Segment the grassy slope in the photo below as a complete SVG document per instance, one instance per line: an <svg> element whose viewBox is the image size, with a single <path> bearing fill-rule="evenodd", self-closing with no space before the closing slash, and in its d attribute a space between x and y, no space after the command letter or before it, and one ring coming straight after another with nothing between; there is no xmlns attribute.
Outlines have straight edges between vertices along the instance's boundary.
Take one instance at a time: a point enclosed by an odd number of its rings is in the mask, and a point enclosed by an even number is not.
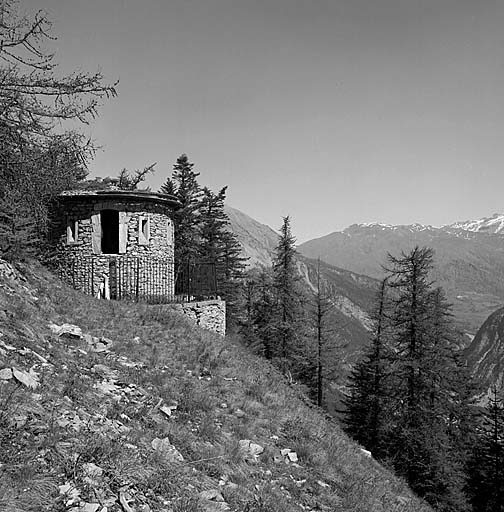
<svg viewBox="0 0 504 512"><path fill-rule="evenodd" d="M192 327L176 316L156 314L146 306L98 301L67 288L38 266L25 268L26 282L0 279L0 367L36 372L42 385L33 391L13 380L0 381L0 511L69 511L68 496L59 495L58 486L70 483L81 496L74 502L101 503L113 511L192 511L205 510L197 497L202 490L219 489L231 510L249 512L318 510L337 511L430 511L399 479L362 454L359 448L344 435L338 426L302 400L296 389L285 385L281 376L265 362L253 356L232 339L224 339ZM52 334L48 323L68 322L80 326L83 332L112 339L115 344L109 353L93 353L84 340ZM152 439L168 437L185 461L167 463L151 446ZM257 462L249 461L238 444L247 438L266 448ZM298 453L299 466L276 460L279 448L290 448ZM116 378L108 393L98 387L112 370ZM179 404L172 417L168 418L159 409L162 404ZM90 462L104 471L98 476L89 476ZM43 362L30 349L49 362Z"/></svg>

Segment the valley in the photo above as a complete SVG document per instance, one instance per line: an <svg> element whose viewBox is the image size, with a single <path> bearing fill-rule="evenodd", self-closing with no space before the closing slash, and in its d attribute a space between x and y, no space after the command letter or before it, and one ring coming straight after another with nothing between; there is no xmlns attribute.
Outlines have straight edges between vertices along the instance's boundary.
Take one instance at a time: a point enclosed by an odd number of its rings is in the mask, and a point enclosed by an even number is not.
<svg viewBox="0 0 504 512"><path fill-rule="evenodd" d="M470 367L486 391L492 384L501 382L504 365L504 255L504 215L496 214L490 217L473 221L458 222L438 228L420 225L396 226L380 224L355 224L345 229L299 245L298 269L307 292L314 291L319 256L322 288L333 306L328 321L339 340L342 348L340 355L341 382L333 386L329 399L329 410L339 409L340 392L345 390L346 376L361 354L362 348L369 342L370 314L389 253L397 255L416 246L429 246L435 250L434 280L446 291L457 327L466 335L459 339ZM238 237L250 267L270 265L278 235L271 228L258 222L238 210L227 208L232 230Z"/></svg>

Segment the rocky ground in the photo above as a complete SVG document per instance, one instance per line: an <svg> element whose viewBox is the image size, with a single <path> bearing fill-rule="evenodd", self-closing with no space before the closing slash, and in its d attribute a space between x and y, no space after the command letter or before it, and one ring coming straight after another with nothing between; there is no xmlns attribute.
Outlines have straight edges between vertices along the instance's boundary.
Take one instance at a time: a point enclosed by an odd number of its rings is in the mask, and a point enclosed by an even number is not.
<svg viewBox="0 0 504 512"><path fill-rule="evenodd" d="M277 511L430 511L398 478L378 465L371 456L347 439L336 424L304 400L299 390L285 384L283 379L271 366L249 354L236 340L224 338L190 326L183 318L141 305L93 300L66 287L38 265L25 265L19 270L1 262L0 276L0 510L5 512L38 511L106 512Z"/></svg>

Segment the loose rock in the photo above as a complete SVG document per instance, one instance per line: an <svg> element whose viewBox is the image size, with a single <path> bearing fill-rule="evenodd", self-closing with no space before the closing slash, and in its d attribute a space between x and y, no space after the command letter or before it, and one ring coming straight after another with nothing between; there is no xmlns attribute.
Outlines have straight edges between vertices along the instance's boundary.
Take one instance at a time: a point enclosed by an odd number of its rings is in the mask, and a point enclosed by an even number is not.
<svg viewBox="0 0 504 512"><path fill-rule="evenodd" d="M163 458L169 462L180 462L185 461L181 453L172 445L168 437L161 439L156 437L151 443L152 448L161 455L163 456Z"/></svg>
<svg viewBox="0 0 504 512"><path fill-rule="evenodd" d="M229 505L225 502L223 497L219 490L213 489L211 490L202 491L199 495L199 504L201 508L204 512L220 512L229 511L230 509Z"/></svg>
<svg viewBox="0 0 504 512"><path fill-rule="evenodd" d="M53 333L59 336L67 335L71 337L78 338L80 339L83 336L81 328L75 325L71 324L65 323L60 326L56 325L58 324L50 323L49 327Z"/></svg>
<svg viewBox="0 0 504 512"><path fill-rule="evenodd" d="M246 458L255 462L257 462L259 456L264 452L264 448L260 445L255 443L250 440L244 439L246 440L240 440L239 443L240 448L245 454Z"/></svg>
<svg viewBox="0 0 504 512"><path fill-rule="evenodd" d="M15 379L27 387L31 389L36 389L40 384L38 380L38 376L34 372L30 371L30 373L12 368L12 373Z"/></svg>

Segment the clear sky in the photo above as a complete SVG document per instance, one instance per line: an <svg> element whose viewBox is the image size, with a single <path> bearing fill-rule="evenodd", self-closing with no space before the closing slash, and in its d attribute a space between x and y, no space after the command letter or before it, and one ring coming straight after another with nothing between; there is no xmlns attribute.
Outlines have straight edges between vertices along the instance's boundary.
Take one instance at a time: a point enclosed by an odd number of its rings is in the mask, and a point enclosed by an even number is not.
<svg viewBox="0 0 504 512"><path fill-rule="evenodd" d="M185 152L201 173L200 182L215 190L228 184L228 204L277 229L283 215L291 214L294 233L302 241L344 228L353 222L424 223L436 225L485 216L504 209L504 1L496 0L20 0L21 10L45 9L50 13L58 39L54 44L61 72L77 68L93 72L99 67L111 82L119 78L118 97L106 103L88 131L103 147L89 167L93 175L115 175L124 167L135 169L157 161L157 173L147 182L155 191L168 176L177 157Z"/></svg>

